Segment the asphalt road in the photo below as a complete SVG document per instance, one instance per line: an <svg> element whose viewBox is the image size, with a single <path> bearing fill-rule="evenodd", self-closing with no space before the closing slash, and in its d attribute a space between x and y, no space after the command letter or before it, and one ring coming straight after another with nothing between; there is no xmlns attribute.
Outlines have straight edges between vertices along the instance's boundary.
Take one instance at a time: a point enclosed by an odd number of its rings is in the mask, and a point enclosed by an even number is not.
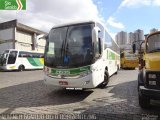
<svg viewBox="0 0 160 120"><path fill-rule="evenodd" d="M110 79L108 86L104 89L97 88L93 89L89 89L84 91L80 90L67 90L59 87L51 86L46 86L43 82L43 71L39 70L34 71L15 72L0 72L0 114L56 114L54 115L62 114L68 115L72 114L77 115L93 115L91 117L98 119L140 119L149 117L157 118L160 113L160 101L152 101L152 105L150 109L146 110L141 109L138 104L137 85L137 78L138 70L120 70L117 75L113 75Z"/></svg>

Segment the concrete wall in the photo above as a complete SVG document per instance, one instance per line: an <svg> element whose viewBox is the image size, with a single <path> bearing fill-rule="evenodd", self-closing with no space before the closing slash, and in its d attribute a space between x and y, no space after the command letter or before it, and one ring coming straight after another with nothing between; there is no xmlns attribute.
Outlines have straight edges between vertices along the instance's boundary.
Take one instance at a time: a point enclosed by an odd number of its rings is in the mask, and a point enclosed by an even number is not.
<svg viewBox="0 0 160 120"><path fill-rule="evenodd" d="M7 23L3 23L5 24L0 24L1 25L0 28L0 41L5 42L5 43L0 44L0 54L2 54L4 50L9 49L17 49L29 51L35 50L38 51L44 51L45 43L47 41L43 40L36 41L36 38L37 34L41 34L39 33L35 33L38 31L32 31L32 29L27 27L27 26L22 25L18 28L14 22L14 25Z"/></svg>
<svg viewBox="0 0 160 120"><path fill-rule="evenodd" d="M31 45L29 44L16 42L15 45L15 49L23 50L27 51L31 51L32 49L31 50Z"/></svg>
<svg viewBox="0 0 160 120"><path fill-rule="evenodd" d="M6 43L0 44L0 54L1 54L7 49L13 49L13 42L8 42Z"/></svg>
<svg viewBox="0 0 160 120"><path fill-rule="evenodd" d="M32 41L33 35L25 32L20 31L16 31L15 37L16 41L15 45L15 49L26 50L27 50L31 51L32 49Z"/></svg>
<svg viewBox="0 0 160 120"><path fill-rule="evenodd" d="M44 52L46 41L47 40L41 39L37 41L37 51L39 51Z"/></svg>
<svg viewBox="0 0 160 120"><path fill-rule="evenodd" d="M13 38L14 36L14 28L10 28L8 29L0 30L0 39L3 40L10 40L15 38Z"/></svg>
<svg viewBox="0 0 160 120"><path fill-rule="evenodd" d="M0 54L2 54L4 50L5 51L7 49L13 49L14 47L13 41L14 39L14 28L8 28L10 29L6 29L0 30L0 40L5 42L7 43L4 43L0 44Z"/></svg>

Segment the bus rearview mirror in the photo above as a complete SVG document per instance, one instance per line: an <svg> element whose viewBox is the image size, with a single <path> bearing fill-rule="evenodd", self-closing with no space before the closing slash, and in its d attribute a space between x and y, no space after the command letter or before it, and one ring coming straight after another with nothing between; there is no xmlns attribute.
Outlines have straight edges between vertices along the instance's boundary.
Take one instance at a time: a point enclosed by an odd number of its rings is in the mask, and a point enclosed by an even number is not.
<svg viewBox="0 0 160 120"><path fill-rule="evenodd" d="M132 47L133 53L137 52L136 51L136 44L133 44Z"/></svg>
<svg viewBox="0 0 160 120"><path fill-rule="evenodd" d="M102 50L101 41L100 37L98 40L99 49L99 53L101 56Z"/></svg>
<svg viewBox="0 0 160 120"><path fill-rule="evenodd" d="M4 58L7 59L7 54L4 54Z"/></svg>

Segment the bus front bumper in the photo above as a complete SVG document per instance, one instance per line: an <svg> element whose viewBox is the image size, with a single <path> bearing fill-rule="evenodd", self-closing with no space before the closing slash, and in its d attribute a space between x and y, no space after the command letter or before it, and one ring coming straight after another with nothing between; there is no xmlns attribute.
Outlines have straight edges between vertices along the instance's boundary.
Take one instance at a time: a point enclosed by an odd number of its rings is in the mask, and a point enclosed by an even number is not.
<svg viewBox="0 0 160 120"><path fill-rule="evenodd" d="M146 96L152 99L160 99L160 90L154 89L145 88L144 86L140 86L139 89L139 90L141 94Z"/></svg>
<svg viewBox="0 0 160 120"><path fill-rule="evenodd" d="M90 74L84 77L73 79L74 78L70 79L59 79L51 77L50 77L45 74L44 81L45 84L50 85L58 86L66 88L94 88L98 85L92 81L94 81L93 78L92 74Z"/></svg>
<svg viewBox="0 0 160 120"><path fill-rule="evenodd" d="M12 65L8 66L9 65L3 65L5 66L0 66L0 70L4 71L8 70L6 71L11 70L17 70L16 66Z"/></svg>

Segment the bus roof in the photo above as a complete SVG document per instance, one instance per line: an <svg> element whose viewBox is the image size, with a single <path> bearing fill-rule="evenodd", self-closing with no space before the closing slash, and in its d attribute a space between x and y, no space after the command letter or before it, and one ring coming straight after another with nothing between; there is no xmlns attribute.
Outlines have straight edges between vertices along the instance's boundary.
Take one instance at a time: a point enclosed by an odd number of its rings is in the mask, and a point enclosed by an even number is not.
<svg viewBox="0 0 160 120"><path fill-rule="evenodd" d="M99 21L93 20L75 20L77 21L69 22L68 22L60 24L53 26L52 30L53 29L55 28L62 27L72 25L80 24L85 23L98 23L96 22L101 23Z"/></svg>

